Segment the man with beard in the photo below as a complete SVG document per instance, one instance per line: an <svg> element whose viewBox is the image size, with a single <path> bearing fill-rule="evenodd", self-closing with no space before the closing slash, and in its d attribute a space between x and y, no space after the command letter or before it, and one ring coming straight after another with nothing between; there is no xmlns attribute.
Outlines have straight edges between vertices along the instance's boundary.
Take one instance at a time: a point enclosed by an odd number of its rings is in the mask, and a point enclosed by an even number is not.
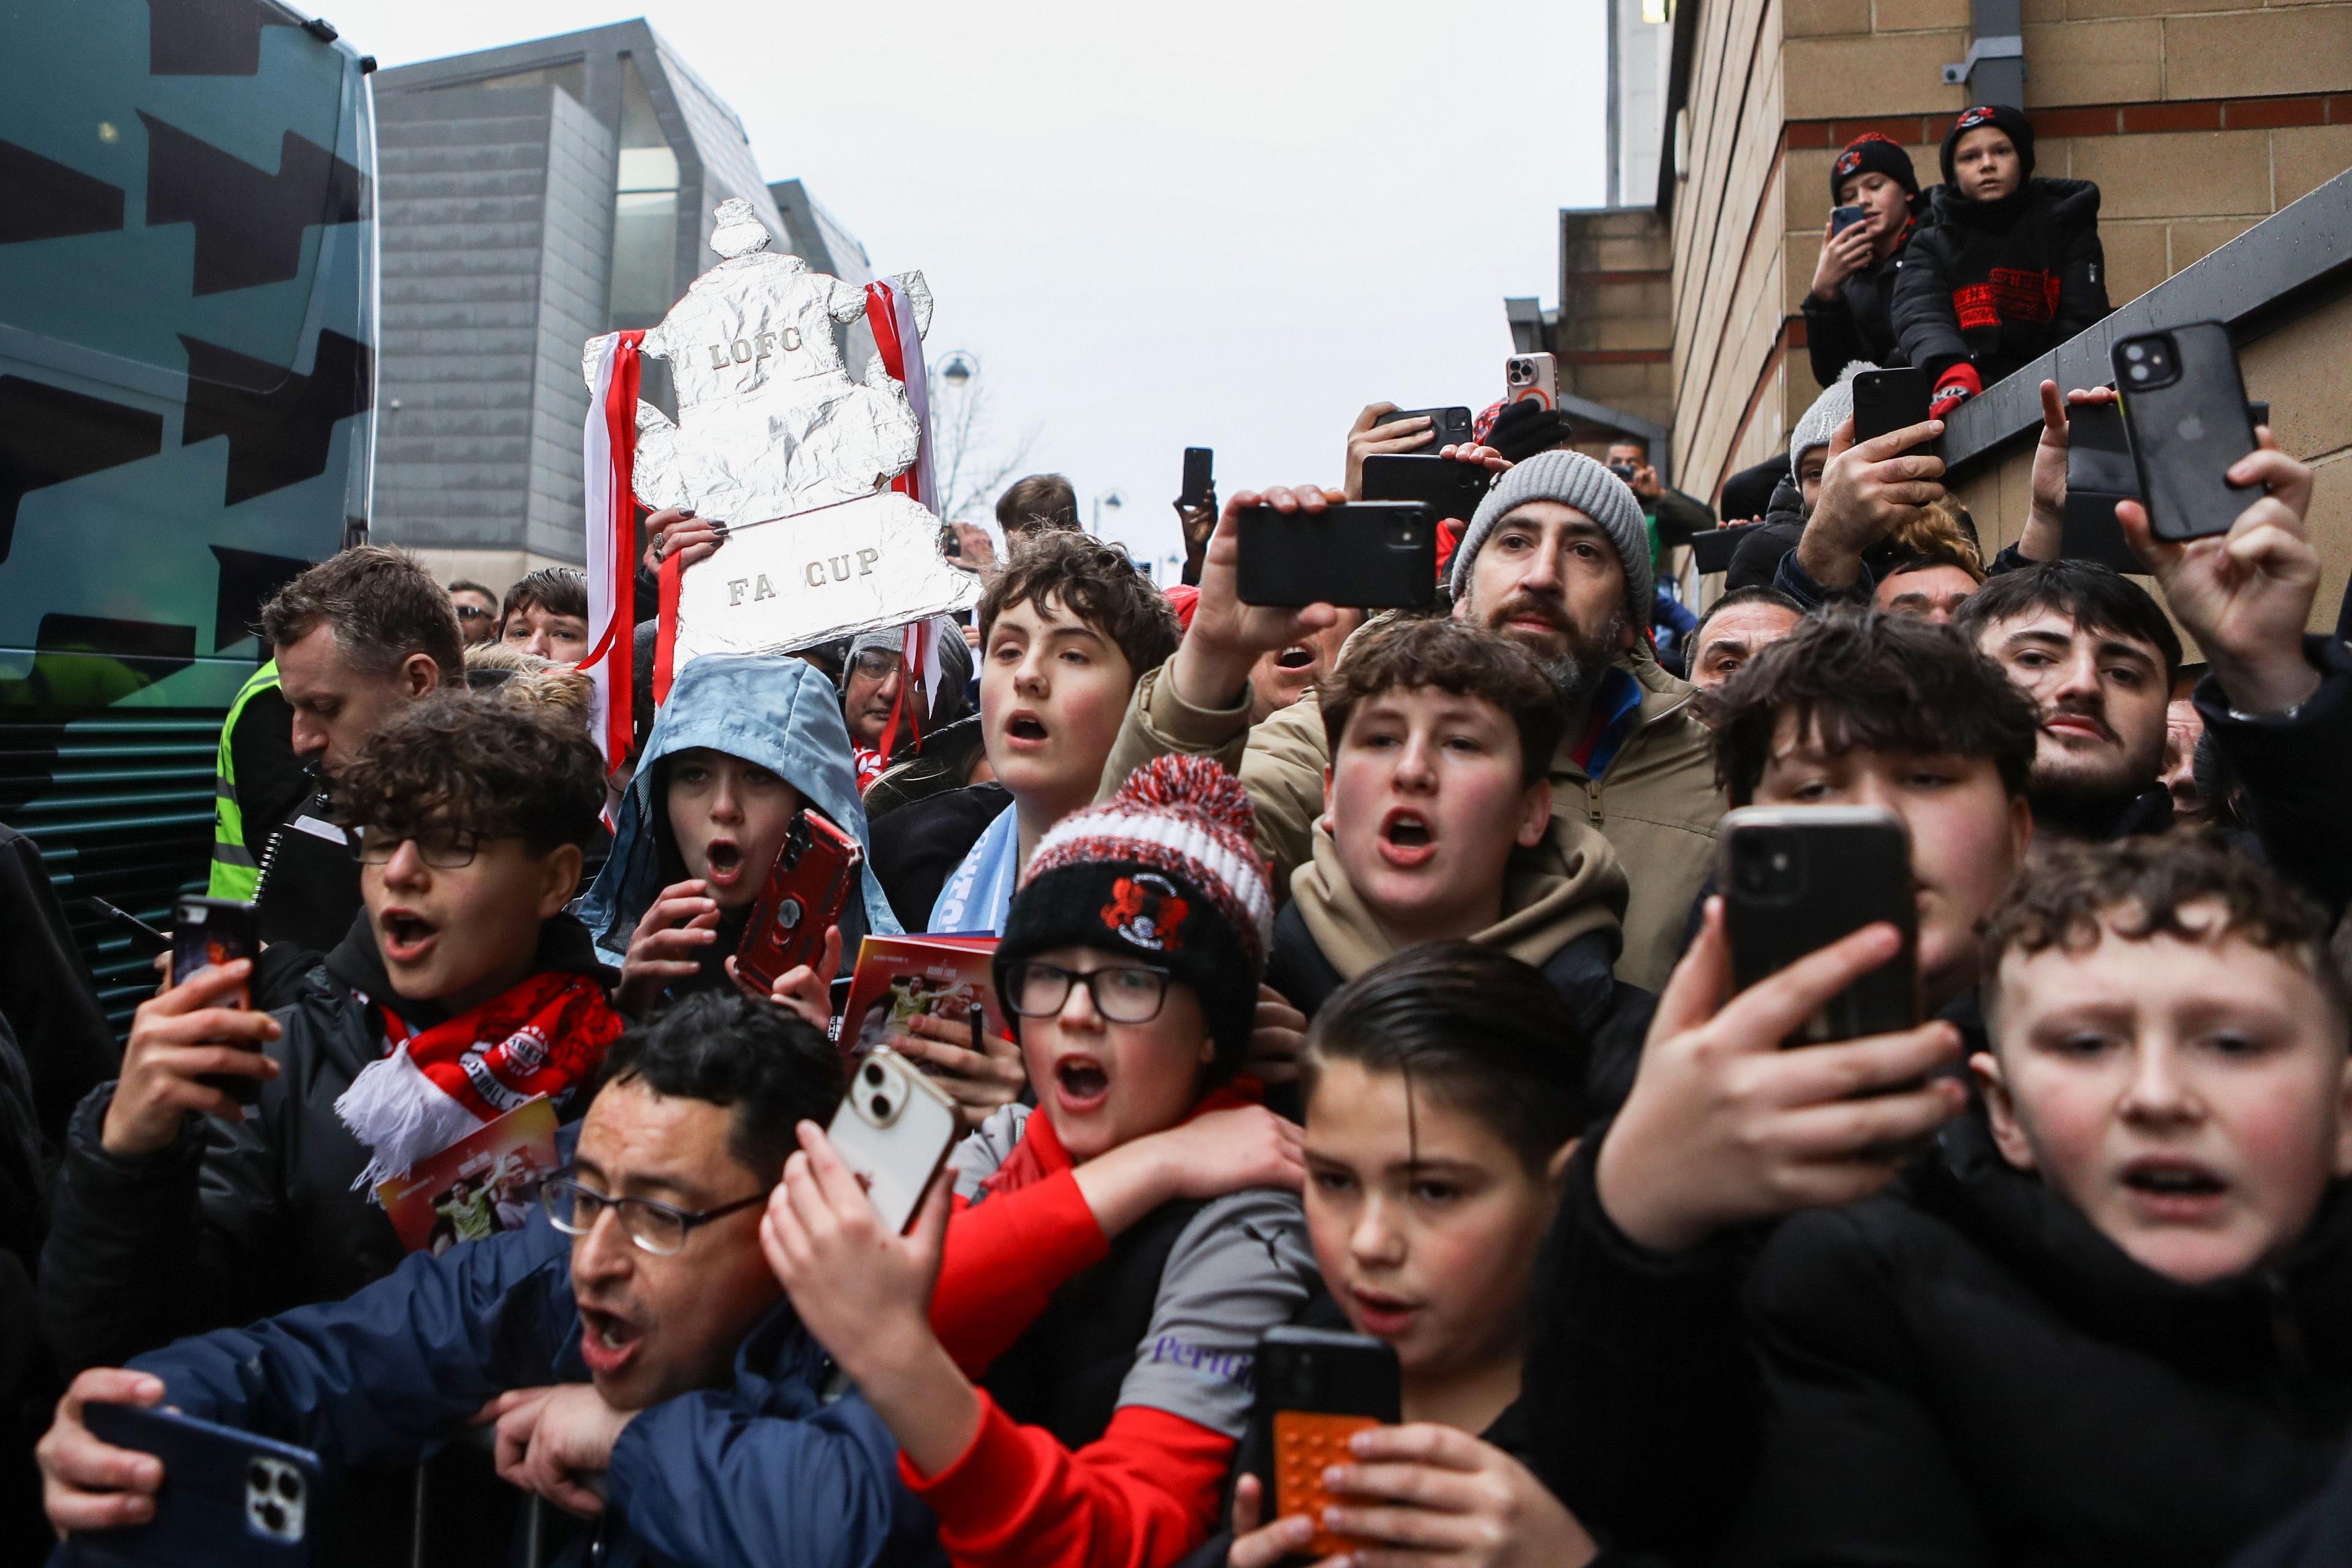
<svg viewBox="0 0 2352 1568"><path fill-rule="evenodd" d="M1631 885L1618 978L1654 990L1673 967L1691 907L1708 874L1722 806L1704 729L1689 710L1694 689L1660 668L1643 634L1654 592L1643 514L1633 492L1602 465L1574 451L1544 451L1501 473L1470 521L1452 559L1454 616L1512 639L1534 656L1552 679L1562 705L1562 738L1550 762L1554 843L1571 857L1583 835L1596 827L1614 847ZM1257 809L1259 847L1273 859L1278 889L1310 858L1313 824L1323 815L1330 756L1318 701L1312 694L1251 728L1248 676L1258 657L1333 625L1339 612L1325 605L1297 610L1242 605L1235 588L1237 513L1258 504L1317 512L1335 499L1318 488L1234 495L1208 548L1197 612L1175 657L1139 683L1103 778L1110 790L1150 756L1172 750L1214 755L1237 770Z"/></svg>

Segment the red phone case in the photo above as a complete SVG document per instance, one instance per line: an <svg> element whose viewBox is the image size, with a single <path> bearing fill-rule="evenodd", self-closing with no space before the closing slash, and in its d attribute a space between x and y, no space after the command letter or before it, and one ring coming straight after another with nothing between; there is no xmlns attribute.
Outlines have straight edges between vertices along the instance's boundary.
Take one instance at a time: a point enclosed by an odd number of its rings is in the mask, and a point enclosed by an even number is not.
<svg viewBox="0 0 2352 1568"><path fill-rule="evenodd" d="M864 856L858 844L821 816L804 809L793 821L759 901L748 921L737 956L738 973L764 991L772 989L779 976L822 956L826 929L836 923Z"/></svg>
<svg viewBox="0 0 2352 1568"><path fill-rule="evenodd" d="M1274 1416L1276 1495L1274 1518L1302 1514L1315 1521L1316 1532L1307 1550L1318 1560L1367 1543L1323 1528L1322 1512L1334 1500L1322 1482L1323 1472L1328 1467L1351 1461L1349 1441L1358 1432L1381 1425L1370 1416L1282 1410Z"/></svg>

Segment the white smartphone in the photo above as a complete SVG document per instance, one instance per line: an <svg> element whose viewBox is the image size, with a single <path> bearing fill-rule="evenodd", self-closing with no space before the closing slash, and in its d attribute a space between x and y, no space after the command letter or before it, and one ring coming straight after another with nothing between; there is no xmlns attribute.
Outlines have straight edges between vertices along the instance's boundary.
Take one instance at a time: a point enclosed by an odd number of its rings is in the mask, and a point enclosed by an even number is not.
<svg viewBox="0 0 2352 1568"><path fill-rule="evenodd" d="M903 1234L912 1222L926 1191L961 1133L955 1102L903 1057L878 1045L856 1063L849 1089L828 1130L828 1137L845 1162L860 1176L880 1216L894 1233Z"/></svg>
<svg viewBox="0 0 2352 1568"><path fill-rule="evenodd" d="M1549 352L1510 356L1506 363L1507 400L1510 402L1534 401L1548 411L1558 407L1557 359Z"/></svg>

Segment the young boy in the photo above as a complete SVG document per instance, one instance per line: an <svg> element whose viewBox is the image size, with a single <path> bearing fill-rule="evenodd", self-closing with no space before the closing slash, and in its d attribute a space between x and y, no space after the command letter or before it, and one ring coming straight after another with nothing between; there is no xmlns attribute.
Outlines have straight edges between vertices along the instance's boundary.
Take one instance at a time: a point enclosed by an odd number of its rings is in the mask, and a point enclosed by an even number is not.
<svg viewBox="0 0 2352 1568"><path fill-rule="evenodd" d="M2315 1492L2332 1471L2352 1419L2352 1132L2347 982L2326 950L2325 915L2277 877L2210 837L2185 835L2055 847L2037 858L1988 925L1983 963L1992 1047L1971 1058L1985 1100L1895 1194L1785 1225L1759 1261L1749 1302L1769 1403L1762 1461L1733 1562L2216 1563Z"/></svg>
<svg viewBox="0 0 2352 1568"><path fill-rule="evenodd" d="M1453 619L1402 619L1367 630L1318 692L1328 752L1325 816L1314 825L1312 859L1293 878L1292 900L1277 918L1266 983L1310 1019L1338 987L1392 953L1426 943L1461 940L1496 948L1540 969L1560 992L1581 1029L1597 1037L1617 1022L1633 1047L1647 1017L1647 995L1613 980L1625 878L1608 842L1588 827L1568 858L1553 834L1550 768L1562 721L1553 686L1525 649L1496 634Z"/></svg>
<svg viewBox="0 0 2352 1568"><path fill-rule="evenodd" d="M1328 1298L1307 1318L1308 1326L1347 1328L1392 1344L1400 1361L1403 1425L1360 1436L1351 1445L1332 1523L1381 1547L1467 1550L1483 1541L1509 1540L1526 1563L1580 1568L1595 1547L1575 1517L1529 1470L1521 1370L1527 1349L1527 1309L1538 1245L1558 1206L1564 1171L1583 1124L1586 1038L1556 994L1534 969L1490 948L1449 942L1402 952L1356 976L1317 1015L1307 1060L1306 1218ZM1271 1568L1307 1544L1318 1521L1298 1514L1258 1525L1273 1510L1256 1476L1267 1434L1254 1429L1245 1444L1234 1510L1234 1539L1214 1543L1221 1568Z"/></svg>
<svg viewBox="0 0 2352 1568"><path fill-rule="evenodd" d="M501 606L499 637L505 644L560 663L576 663L588 653L586 575L573 567L546 567L525 575L509 590Z"/></svg>
<svg viewBox="0 0 2352 1568"><path fill-rule="evenodd" d="M1087 535L1047 530L1019 546L1006 570L991 584L979 606L981 710L989 764L1013 800L984 829L944 884L928 924L933 931L992 934L1002 931L1021 871L1049 828L1095 798L1130 694L1142 673L1158 668L1175 649L1179 636L1172 609L1123 555Z"/></svg>
<svg viewBox="0 0 2352 1568"><path fill-rule="evenodd" d="M617 815L613 850L577 910L622 974L615 999L625 1011L642 1016L667 996L735 984L733 955L793 821L806 806L863 845L867 836L837 696L824 675L797 658L730 655L698 658L682 670L659 712ZM899 929L869 868L840 912L841 950L852 952L866 931L891 935ZM831 968L821 974L780 977L777 1000L815 1005Z"/></svg>
<svg viewBox="0 0 2352 1568"><path fill-rule="evenodd" d="M2034 132L2023 111L2010 106L1979 105L1958 115L1941 147L1942 184L1932 193L1926 225L1911 238L1895 278L1892 321L1904 362L1922 369L1932 384L1931 413L1939 417L2105 316L2110 309L2104 279L2104 255L2097 226L2100 188L2087 180L2034 178Z"/></svg>
<svg viewBox="0 0 2352 1568"><path fill-rule="evenodd" d="M1827 219L1811 288L1801 303L1812 374L1820 385L1831 385L1845 365L1856 360L1884 366L1902 364L1890 314L1891 297L1904 251L1915 229L1915 206L1921 195L1912 160L1901 145L1878 132L1865 132L1846 143L1831 167L1830 192L1833 206L1857 206L1862 219L1835 233Z"/></svg>
<svg viewBox="0 0 2352 1568"><path fill-rule="evenodd" d="M385 725L334 779L336 813L350 824L365 910L341 944L299 980L294 1003L271 1013L241 1010L236 994L251 978L247 961L186 976L138 1009L118 1080L97 1089L76 1112L41 1275L45 1322L66 1365L112 1364L174 1337L350 1293L398 1264L403 1247L371 1190L534 1094L551 1096L562 1110L621 1030L585 929L564 913L603 804L602 763L578 721L451 692L415 702ZM259 1091L249 1117L216 1081L223 1077Z"/></svg>
<svg viewBox="0 0 2352 1568"><path fill-rule="evenodd" d="M1248 1040L1272 910L1247 799L1237 782L1205 758L1162 758L1139 771L1116 797L1053 828L1033 858L994 960L999 994L1015 1016L1038 1109L1007 1107L953 1156L957 1190L971 1201L947 1224L945 1194L935 1192L910 1239L879 1234L872 1205L811 1123L770 1206L762 1240L796 1310L900 1441L902 1477L939 1518L941 1542L957 1564L1119 1563L1161 1568L1206 1536L1251 1403L1249 1367L1258 1334L1297 1312L1315 1279L1296 1197L1296 1129L1274 1121L1232 1081Z"/></svg>
<svg viewBox="0 0 2352 1568"><path fill-rule="evenodd" d="M1719 903L1709 900L1697 938L1661 996L1628 1098L1570 1163L1562 1210L1540 1270L1528 1373L1543 1472L1588 1525L1625 1545L1706 1559L1757 1451L1757 1412L1737 1308L1758 1225L1806 1208L1849 1202L1885 1187L1916 1144L1960 1110L1966 1098L1950 1072L1978 1026L1970 994L1979 962L1977 928L2021 863L2032 828L2024 796L2036 729L2032 704L1948 627L1835 606L1807 618L1710 698L1718 766L1735 805L1873 805L1895 811L1910 829L1922 999L1934 1022L1894 1034L1790 1051L1782 1046L1838 990L1895 952L1891 928L1870 927L1734 995Z"/></svg>

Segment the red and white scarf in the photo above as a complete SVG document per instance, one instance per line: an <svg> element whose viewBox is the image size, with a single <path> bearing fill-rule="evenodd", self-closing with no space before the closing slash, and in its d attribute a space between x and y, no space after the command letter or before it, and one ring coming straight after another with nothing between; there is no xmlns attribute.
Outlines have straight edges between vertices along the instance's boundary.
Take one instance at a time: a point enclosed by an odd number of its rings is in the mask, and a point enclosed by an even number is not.
<svg viewBox="0 0 2352 1568"><path fill-rule="evenodd" d="M625 1026L593 975L546 971L462 1015L416 1032L381 1003L369 1009L381 1015L388 1054L364 1068L335 1103L336 1113L373 1157L353 1184L356 1191L373 1189L537 1095L557 1100L595 1070Z"/></svg>
<svg viewBox="0 0 2352 1568"><path fill-rule="evenodd" d="M602 341L592 381L592 405L583 432L590 652L578 666L594 683L591 728L610 772L624 767L633 742L633 674L636 556L635 502L633 490L642 331L614 332Z"/></svg>

